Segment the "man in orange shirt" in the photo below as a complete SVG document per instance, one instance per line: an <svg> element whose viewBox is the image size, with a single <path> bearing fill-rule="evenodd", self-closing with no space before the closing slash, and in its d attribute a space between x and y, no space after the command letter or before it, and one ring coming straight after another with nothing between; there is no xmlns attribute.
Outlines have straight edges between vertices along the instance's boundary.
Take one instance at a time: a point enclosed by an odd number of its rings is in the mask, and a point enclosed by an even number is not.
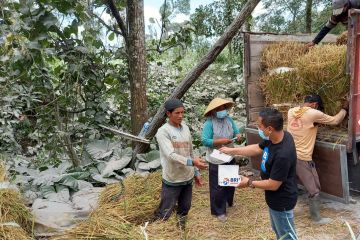
<svg viewBox="0 0 360 240"><path fill-rule="evenodd" d="M319 196L320 190L320 184L318 175L315 166L315 164L312 160L312 156L315 144L318 127L318 124L336 125L342 122L342 121L346 115L348 108L348 102L339 113L334 116L329 116L322 112L323 108L323 103L320 96L315 94L306 96L304 105L300 107L295 107L288 110L288 118L287 131L293 136L296 148L297 156L297 160L296 173L299 179L302 183L309 194L309 204L311 217L313 221L319 224L327 224L331 219L321 217L320 212L320 200Z"/></svg>

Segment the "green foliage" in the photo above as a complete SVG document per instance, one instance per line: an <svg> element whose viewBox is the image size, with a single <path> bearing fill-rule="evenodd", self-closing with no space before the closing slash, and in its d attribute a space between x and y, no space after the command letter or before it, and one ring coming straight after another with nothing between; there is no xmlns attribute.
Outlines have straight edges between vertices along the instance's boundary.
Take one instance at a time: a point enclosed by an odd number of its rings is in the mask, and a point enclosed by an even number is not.
<svg viewBox="0 0 360 240"><path fill-rule="evenodd" d="M200 136L203 123L205 120L203 114L207 105L215 96L219 96L228 98L233 97L240 102L244 102L244 89L242 81L242 69L240 65L235 62L229 65L231 58L228 52L220 54L220 59L211 65L194 84L185 95L182 99L185 101L186 117L186 121L190 128L193 134L193 142L197 148L202 145ZM188 51L184 54L187 56L178 63L180 68L165 59L172 59L171 53L164 54L160 60L165 62L163 66L159 66L156 64L149 64L150 72L148 86L148 96L150 115L154 114L158 108L170 94L190 70L194 64L200 57L196 51ZM235 115L235 119L240 118L240 112L235 111L233 115Z"/></svg>
<svg viewBox="0 0 360 240"><path fill-rule="evenodd" d="M0 79L2 83L0 90L1 109L0 144L2 151L20 153L32 155L44 148L51 152L50 156L54 158L63 152L64 145L63 138L69 138L74 144L75 150L80 151L82 143L90 139L99 138L103 135L98 129L97 125L101 123L115 125L122 121L125 129L129 126L128 113L128 88L126 64L121 50L114 52L104 47L101 38L101 29L99 24L88 16L86 10L89 6L79 1L43 1L36 2L28 1L17 2L5 1L2 7L3 18L4 24L0 25L1 38L0 43ZM119 89L124 89L124 93L119 93Z"/></svg>
<svg viewBox="0 0 360 240"><path fill-rule="evenodd" d="M235 0L230 0L228 1L214 1L207 5L200 5L191 16L191 22L194 26L195 29L194 34L196 38L203 37L209 38L218 37L224 33L226 29L233 21L242 9L247 1L243 0L239 1ZM230 55L229 54L230 58L236 58L231 60L233 60L241 62L243 54L242 38L242 34L240 33L235 36L233 40L229 43L228 47ZM250 16L244 25L243 29L249 31L251 27L252 21L252 17Z"/></svg>
<svg viewBox="0 0 360 240"><path fill-rule="evenodd" d="M191 15L191 23L195 26L195 30L196 34L200 36L202 35L207 37L218 36L222 35L227 27L228 27L235 18L247 1L240 0L242 1L234 0L230 0L228 1L214 1L207 5L201 5L195 9L195 13Z"/></svg>
<svg viewBox="0 0 360 240"><path fill-rule="evenodd" d="M166 51L170 49L175 48L185 49L192 44L192 34L194 30L193 26L187 21L182 23L178 23L171 21L180 13L185 14L189 14L190 10L190 0L183 0L171 1L165 0L159 10L161 17L160 24L156 19L152 18L150 19L150 23L149 29L150 33L148 37L147 45L148 49L156 50L157 54L161 54ZM153 52L148 55L148 61L154 61ZM156 32L158 27L161 27L160 33ZM178 58L173 61L177 61L181 58Z"/></svg>
<svg viewBox="0 0 360 240"><path fill-rule="evenodd" d="M0 150L11 155L21 154L34 157L32 161L35 167L44 171L50 164L55 166L64 160L74 157L69 150L73 150L82 161L90 164L100 160L93 157L86 147L89 142L100 139L113 139L112 134L99 128L99 124L112 125L128 132L131 124L130 111L130 96L127 59L125 49L120 45L116 50L103 44L104 37L115 41L116 34L103 25L93 14L103 11L108 12L103 1L80 1L68 0L60 1L42 0L37 2L29 1L4 1L1 7L0 42ZM169 96L179 82L209 48L210 43L195 32L194 25L188 22L174 24L173 17L180 13L189 14L190 7L189 0L167 1L159 10L165 23L161 39L148 38L147 47L157 51L147 51L149 65L148 90L150 115L153 115L165 98ZM195 114L189 112L188 123L194 123L194 131L199 133L203 119L201 112L214 95L223 95L227 97L232 93L238 91L240 86L241 62L226 53L220 55L214 66L209 69L189 93L184 98L190 109L195 109ZM102 172L106 166L96 165L97 178L104 182ZM115 1L119 10L125 10L126 1ZM112 151L113 160L118 162L120 154ZM142 168L153 168L155 164L147 166L143 160ZM196 144L201 145L197 134L194 138ZM218 85L226 86L219 91ZM112 166L123 166L117 162Z"/></svg>
<svg viewBox="0 0 360 240"><path fill-rule="evenodd" d="M305 32L305 17L306 13L305 9L306 5L306 1L298 0L293 0L289 1L285 0L266 0L262 1L264 8L266 11L262 14L258 16L255 20L257 28L261 31L267 32L284 33L297 34L295 33ZM313 0L312 13L312 32L317 32L327 22L331 15L331 1L319 0ZM342 32L345 28L340 25L335 29L331 32L336 34Z"/></svg>

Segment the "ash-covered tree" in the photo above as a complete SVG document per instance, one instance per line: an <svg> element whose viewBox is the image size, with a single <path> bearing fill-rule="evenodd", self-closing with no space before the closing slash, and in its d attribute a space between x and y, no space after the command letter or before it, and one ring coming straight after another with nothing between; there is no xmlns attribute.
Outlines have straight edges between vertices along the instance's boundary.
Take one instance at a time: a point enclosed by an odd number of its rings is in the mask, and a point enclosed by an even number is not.
<svg viewBox="0 0 360 240"><path fill-rule="evenodd" d="M324 25L331 15L331 1L321 0L308 0L304 1L298 0L292 0L288 1L282 0L265 0L262 1L265 11L255 19L256 27L259 30L264 32L287 33L293 34L300 33L306 33L317 32ZM331 32L337 34L345 28L339 26Z"/></svg>

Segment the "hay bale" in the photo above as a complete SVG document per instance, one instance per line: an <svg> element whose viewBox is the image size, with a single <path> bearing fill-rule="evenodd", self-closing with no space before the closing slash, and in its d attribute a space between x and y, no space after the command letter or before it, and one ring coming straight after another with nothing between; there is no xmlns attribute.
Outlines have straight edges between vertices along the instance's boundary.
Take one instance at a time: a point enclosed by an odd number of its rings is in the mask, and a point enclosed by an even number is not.
<svg viewBox="0 0 360 240"><path fill-rule="evenodd" d="M286 103L299 104L303 102L304 96L311 93L316 93L320 95L324 101L325 113L331 115L335 115L341 108L341 104L349 91L349 80L345 73L346 59L346 46L324 45L316 46L309 51L304 53L297 48L291 49L294 43L281 43L277 44L272 44L266 47L263 54L262 62L267 66L266 71L260 78L260 86L265 96L265 103L269 106L276 104ZM287 62L287 67L291 67L295 70L283 73L268 74L267 72L273 68L284 66ZM287 54L282 61L280 56L276 55L282 48L287 50ZM270 54L275 54L272 59ZM299 43L298 47L303 46Z"/></svg>
<svg viewBox="0 0 360 240"><path fill-rule="evenodd" d="M0 223L11 222L15 222L21 226L26 232L31 233L33 224L33 219L31 214L28 208L24 204L21 197L20 193L13 189L0 189Z"/></svg>
<svg viewBox="0 0 360 240"><path fill-rule="evenodd" d="M296 71L291 71L286 73L267 75L263 75L260 79L260 86L265 96L265 101L266 105L270 106L274 104L285 103L290 103L297 102L301 96L300 97L298 92L299 84L299 80Z"/></svg>
<svg viewBox="0 0 360 240"><path fill-rule="evenodd" d="M338 36L336 41L336 45L347 45L348 39L348 31L344 31L343 33Z"/></svg>
<svg viewBox="0 0 360 240"><path fill-rule="evenodd" d="M306 55L299 58L295 63L299 79L299 92L304 96L310 93L317 93L322 97L324 104L326 114L335 115L341 108L342 100L346 98L346 96L350 89L350 82L348 76L346 76L346 46L324 45L313 47Z"/></svg>
<svg viewBox="0 0 360 240"><path fill-rule="evenodd" d="M265 47L262 53L261 64L262 68L270 70L275 68L282 67L293 67L294 62L297 58L306 54L307 50L303 43L293 42L279 42L281 43L271 44Z"/></svg>

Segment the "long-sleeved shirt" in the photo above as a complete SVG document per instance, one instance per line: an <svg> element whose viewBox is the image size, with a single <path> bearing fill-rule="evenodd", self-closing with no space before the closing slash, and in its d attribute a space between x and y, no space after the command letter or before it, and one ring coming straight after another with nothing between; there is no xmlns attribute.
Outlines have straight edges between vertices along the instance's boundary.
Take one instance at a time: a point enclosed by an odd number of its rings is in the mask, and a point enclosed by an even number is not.
<svg viewBox="0 0 360 240"><path fill-rule="evenodd" d="M335 125L339 124L343 120L346 115L346 112L343 108L340 112L334 116L330 116L318 110L308 107L297 107L289 109L288 114L288 118L287 131L293 136L296 148L297 156L298 159L308 161L312 160L312 156L315 144L317 131L318 127L313 123L317 123L331 125Z"/></svg>
<svg viewBox="0 0 360 240"><path fill-rule="evenodd" d="M191 183L195 174L196 168L192 166L193 152L192 139L189 128L186 124L182 123L180 129L168 123L166 123L161 127L159 128L156 137L159 146L160 152L160 156L162 168L162 177L164 182L169 185L185 185Z"/></svg>
<svg viewBox="0 0 360 240"><path fill-rule="evenodd" d="M216 164L220 164L224 163L216 160L211 158L210 155L214 148L218 148L222 146L214 146L214 139L216 139L220 137L220 136L214 136L214 128L213 123L211 118L208 118L205 122L203 127L202 134L202 141L203 145L207 147L206 156L206 160L211 163ZM239 128L236 125L232 118L228 116L229 117L225 117L230 121L232 129L232 133L227 136L228 137L222 136L221 137L222 138L232 138L239 134L240 132ZM233 147L233 143L229 144L225 146L232 147Z"/></svg>
<svg viewBox="0 0 360 240"><path fill-rule="evenodd" d="M213 137L214 133L213 128L213 124L210 117L205 122L203 127L202 134L202 144L207 147L211 148L215 147L213 145L214 139ZM240 131L238 127L236 125L234 121L231 117L227 117L230 121L231 122L234 133L233 137L234 137L241 132Z"/></svg>
<svg viewBox="0 0 360 240"><path fill-rule="evenodd" d="M352 8L355 9L360 9L360 0L349 0L344 7L346 7L341 14L337 15L332 14L330 18L327 23L323 26L315 38L314 37L313 43L318 44L337 24L341 22L341 23L347 27L348 21L348 10Z"/></svg>
<svg viewBox="0 0 360 240"><path fill-rule="evenodd" d="M333 15L330 18L326 24L326 25L323 26L315 38L314 37L313 43L318 44L331 30L332 29L339 23L341 22L343 25L347 27L348 17L347 12L346 12L337 16Z"/></svg>

